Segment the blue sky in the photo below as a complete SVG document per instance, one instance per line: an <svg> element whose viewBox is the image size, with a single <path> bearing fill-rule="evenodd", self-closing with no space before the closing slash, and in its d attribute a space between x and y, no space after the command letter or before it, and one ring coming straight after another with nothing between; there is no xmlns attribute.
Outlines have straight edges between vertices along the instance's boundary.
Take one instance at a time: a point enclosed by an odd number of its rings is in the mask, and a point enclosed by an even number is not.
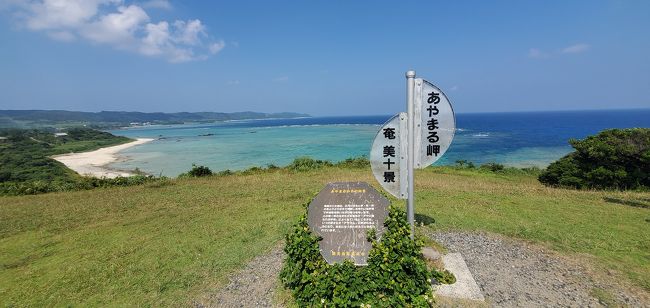
<svg viewBox="0 0 650 308"><path fill-rule="evenodd" d="M457 112L479 112L643 108L650 108L650 1L231 1L9 0L0 0L0 109L58 109L88 111L113 110L138 111L216 111L303 112L321 116L390 114L405 110L405 70L415 69L420 76L439 86L450 98Z"/></svg>

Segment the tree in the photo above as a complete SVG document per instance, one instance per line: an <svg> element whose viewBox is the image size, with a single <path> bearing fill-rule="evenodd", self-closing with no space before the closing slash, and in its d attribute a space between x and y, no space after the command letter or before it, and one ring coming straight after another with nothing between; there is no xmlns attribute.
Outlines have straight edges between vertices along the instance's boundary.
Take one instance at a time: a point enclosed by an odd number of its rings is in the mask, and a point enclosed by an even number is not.
<svg viewBox="0 0 650 308"><path fill-rule="evenodd" d="M575 151L552 163L539 177L540 182L546 185L579 188L591 188L602 189L606 188L623 189L634 189L642 187L650 187L650 128L632 128L630 129L614 129L606 130L594 136L590 136L581 141L573 139L569 141Z"/></svg>
<svg viewBox="0 0 650 308"><path fill-rule="evenodd" d="M208 167L204 166L198 166L194 164L193 163L192 168L188 173L190 176L197 177L209 176L213 174L211 170Z"/></svg>

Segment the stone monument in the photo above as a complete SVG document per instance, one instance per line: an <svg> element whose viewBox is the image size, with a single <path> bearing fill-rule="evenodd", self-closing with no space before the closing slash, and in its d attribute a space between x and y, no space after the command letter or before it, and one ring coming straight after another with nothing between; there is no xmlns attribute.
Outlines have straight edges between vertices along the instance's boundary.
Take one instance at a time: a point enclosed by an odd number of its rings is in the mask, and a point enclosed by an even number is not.
<svg viewBox="0 0 650 308"><path fill-rule="evenodd" d="M350 260L356 265L367 265L367 258L372 245L367 239L367 231L374 228L379 239L385 230L384 222L388 214L389 201L366 182L341 182L327 184L308 206L308 223L311 230L323 238L319 243L321 254L329 264Z"/></svg>

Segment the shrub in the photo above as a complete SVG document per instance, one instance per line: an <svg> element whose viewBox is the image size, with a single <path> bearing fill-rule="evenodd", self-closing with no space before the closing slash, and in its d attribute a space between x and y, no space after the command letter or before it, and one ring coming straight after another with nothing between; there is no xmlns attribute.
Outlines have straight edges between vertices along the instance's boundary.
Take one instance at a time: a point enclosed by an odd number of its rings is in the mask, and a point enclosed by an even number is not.
<svg viewBox="0 0 650 308"><path fill-rule="evenodd" d="M456 282L456 278L452 273L447 270L439 271L434 269L433 271L432 269L432 278L439 284L453 284Z"/></svg>
<svg viewBox="0 0 650 308"><path fill-rule="evenodd" d="M190 176L193 177L199 177L208 176L212 175L212 172L208 167L204 166L198 166L194 164L192 164L192 169L186 173Z"/></svg>
<svg viewBox="0 0 650 308"><path fill-rule="evenodd" d="M607 188L620 189L650 188L650 128L633 128L631 129L616 129L606 130L594 136L590 136L583 140L577 140L573 139L569 141L575 151L552 163L539 176L539 181L546 185L579 188L590 188L603 189Z"/></svg>
<svg viewBox="0 0 650 308"><path fill-rule="evenodd" d="M10 171L0 170L0 183L2 182L9 181L11 178L11 173Z"/></svg>
<svg viewBox="0 0 650 308"><path fill-rule="evenodd" d="M235 174L234 172L229 169L228 169L221 171L216 174L219 176L226 176Z"/></svg>
<svg viewBox="0 0 650 308"><path fill-rule="evenodd" d="M175 185L175 182L170 179L171 178L165 177L160 177L153 181L152 181L146 184L145 187L152 188L161 188L163 187Z"/></svg>
<svg viewBox="0 0 650 308"><path fill-rule="evenodd" d="M386 230L381 239L377 240L372 232L368 232L368 239L372 243L367 266L356 266L350 261L329 265L320 254L318 242L321 239L310 232L305 213L286 236L286 245L284 249L287 255L280 275L283 285L290 289L298 305L321 307L326 306L361 307L428 307L434 304L430 282L432 274L428 269L421 253L423 243L420 239L410 240L410 229L404 211L391 205L388 217L385 222Z"/></svg>
<svg viewBox="0 0 650 308"><path fill-rule="evenodd" d="M370 166L370 162L367 157L361 157L353 158L349 158L335 164L337 167L350 168L354 168L358 169L365 168L369 168Z"/></svg>
<svg viewBox="0 0 650 308"><path fill-rule="evenodd" d="M243 171L243 174L256 174L260 173L264 171L264 169L260 167L255 166L253 167L252 167Z"/></svg>
<svg viewBox="0 0 650 308"><path fill-rule="evenodd" d="M287 167L289 170L302 172L303 171L307 171L319 169L323 167L329 166L333 166L332 162L320 160L315 160L309 157L298 157L290 164Z"/></svg>
<svg viewBox="0 0 650 308"><path fill-rule="evenodd" d="M460 168L464 168L471 169L475 168L475 166L473 162L466 160L456 160L455 163L456 167Z"/></svg>
<svg viewBox="0 0 650 308"><path fill-rule="evenodd" d="M542 171L539 167L535 166L531 167L527 167L521 168L522 171L528 174L535 175L540 175Z"/></svg>
<svg viewBox="0 0 650 308"><path fill-rule="evenodd" d="M121 187L139 185L159 181L168 180L164 177L157 177L141 175L134 175L136 176L109 178L79 177L73 181L63 181L59 180L51 181L40 181L42 180L19 182L6 182L0 183L0 195L28 195L52 192L56 192L80 190L87 190L97 188L105 188L119 186Z"/></svg>
<svg viewBox="0 0 650 308"><path fill-rule="evenodd" d="M480 168L494 172L499 172L504 170L505 168L505 166L504 165L492 162L491 163L487 163L480 166Z"/></svg>

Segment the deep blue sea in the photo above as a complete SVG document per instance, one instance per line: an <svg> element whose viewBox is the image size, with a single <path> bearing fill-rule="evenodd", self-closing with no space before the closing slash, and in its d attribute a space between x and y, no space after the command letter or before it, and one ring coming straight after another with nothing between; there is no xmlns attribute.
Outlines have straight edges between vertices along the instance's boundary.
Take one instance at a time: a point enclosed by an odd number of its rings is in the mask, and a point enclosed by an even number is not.
<svg viewBox="0 0 650 308"><path fill-rule="evenodd" d="M114 163L110 167L128 170L137 168L150 174L175 176L190 169L192 164L206 165L215 171L230 169L239 170L271 164L281 166L289 164L295 157L306 156L318 159L338 161L351 157L367 156L374 136L382 124L389 119L390 115L377 116L321 117L290 119L273 119L224 122L209 124L191 124L141 127L112 130L113 134L136 138L155 138L155 141L121 151L126 160ZM641 110L537 112L457 114L457 131L449 151L435 164L454 164L456 160L467 160L477 164L495 162L517 167L534 166L543 167L573 150L567 142L572 138L580 139L609 128L650 127L650 108Z"/></svg>

